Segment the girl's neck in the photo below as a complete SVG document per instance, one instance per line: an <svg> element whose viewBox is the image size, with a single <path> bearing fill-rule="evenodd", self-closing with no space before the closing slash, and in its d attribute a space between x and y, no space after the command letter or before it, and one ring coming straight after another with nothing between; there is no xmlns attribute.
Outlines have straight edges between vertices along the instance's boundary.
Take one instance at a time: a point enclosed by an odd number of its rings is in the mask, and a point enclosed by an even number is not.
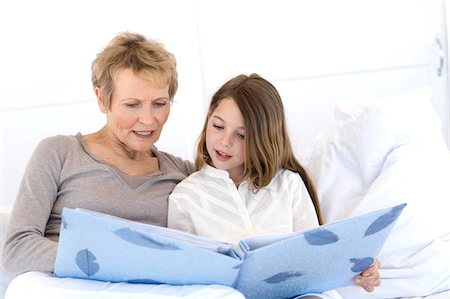
<svg viewBox="0 0 450 299"><path fill-rule="evenodd" d="M241 183L243 179L244 178L243 173L237 174L239 175L234 175L228 171L230 176L230 177L234 183L236 187L240 187L239 186Z"/></svg>
<svg viewBox="0 0 450 299"><path fill-rule="evenodd" d="M238 169L234 168L236 169L232 169L222 170L228 172L229 177L234 183L236 187L240 187L239 186L244 179L244 173L243 169ZM218 169L210 160L207 164L212 167Z"/></svg>

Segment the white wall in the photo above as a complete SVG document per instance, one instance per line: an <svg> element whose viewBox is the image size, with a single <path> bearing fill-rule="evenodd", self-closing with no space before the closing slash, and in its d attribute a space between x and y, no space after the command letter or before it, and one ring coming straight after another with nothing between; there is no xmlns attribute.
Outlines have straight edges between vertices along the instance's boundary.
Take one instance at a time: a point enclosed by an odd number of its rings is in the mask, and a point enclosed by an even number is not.
<svg viewBox="0 0 450 299"><path fill-rule="evenodd" d="M8 210L13 202L26 163L37 142L47 135L62 134L88 133L99 129L104 124L104 116L97 110L90 82L90 64L99 50L119 31L136 31L162 41L177 57L180 85L170 117L158 146L187 159L192 159L195 142L203 121L205 110L212 94L225 80L240 73L257 72L274 82L284 99L291 132L297 154L301 155L317 134L323 131L330 123L336 102L380 97L429 84L429 31L425 11L427 0L323 0L307 1L285 0L278 1L254 0L211 1L207 0L128 0L63 1L53 0L16 0L0 2L0 30L2 54L0 58L0 194L1 209Z"/></svg>
<svg viewBox="0 0 450 299"><path fill-rule="evenodd" d="M79 131L86 134L100 129L105 120L97 108L90 80L90 65L95 56L119 31L136 31L163 42L177 57L180 85L165 132L158 144L162 148L169 148L172 153L191 159L195 140L192 136L201 130L195 121L203 118L203 106L201 74L199 56L195 7L192 1L177 0L161 1L131 0L126 2L114 0L75 1L41 0L0 1L0 28L1 44L0 67L0 181L1 209L9 209L14 199L21 176L27 161L38 141L47 136L58 134L75 134Z"/></svg>
<svg viewBox="0 0 450 299"><path fill-rule="evenodd" d="M232 0L221 2L200 0L198 6L199 34L205 95L209 97L222 82L240 72L257 72L271 80L282 93L291 126L290 126L298 156L310 144L313 138L330 123L335 102L374 98L423 86L428 84L427 70L429 58L428 53L427 22L425 13L426 1L412 0L388 0L366 1L357 0L337 1L329 0L307 1L246 1Z"/></svg>

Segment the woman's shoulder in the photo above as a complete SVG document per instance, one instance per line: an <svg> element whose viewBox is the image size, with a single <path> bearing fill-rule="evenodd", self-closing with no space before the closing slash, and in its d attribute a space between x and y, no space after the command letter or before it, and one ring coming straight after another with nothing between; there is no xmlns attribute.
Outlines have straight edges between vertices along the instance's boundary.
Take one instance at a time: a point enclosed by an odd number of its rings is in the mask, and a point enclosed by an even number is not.
<svg viewBox="0 0 450 299"><path fill-rule="evenodd" d="M68 156L72 155L81 151L80 142L77 138L77 136L71 135L56 135L54 136L46 137L39 142L38 143L33 152L29 162L30 165L37 165L36 168L42 167L49 164L54 165L60 165L65 161Z"/></svg>
<svg viewBox="0 0 450 299"><path fill-rule="evenodd" d="M153 150L159 161L160 165L162 171L166 172L177 171L181 171L187 176L194 172L195 168L194 164L190 161L174 155L164 151L161 151L154 147Z"/></svg>
<svg viewBox="0 0 450 299"><path fill-rule="evenodd" d="M59 143L63 143L78 142L79 137L83 136L79 133L75 135L66 135L60 134L43 138L41 142L48 143L54 143L52 144Z"/></svg>
<svg viewBox="0 0 450 299"><path fill-rule="evenodd" d="M74 145L79 145L80 143L81 134L78 133L77 135L63 135L61 134L47 137L41 140L38 145L38 148L51 150L52 149L59 149L67 147L71 147Z"/></svg>

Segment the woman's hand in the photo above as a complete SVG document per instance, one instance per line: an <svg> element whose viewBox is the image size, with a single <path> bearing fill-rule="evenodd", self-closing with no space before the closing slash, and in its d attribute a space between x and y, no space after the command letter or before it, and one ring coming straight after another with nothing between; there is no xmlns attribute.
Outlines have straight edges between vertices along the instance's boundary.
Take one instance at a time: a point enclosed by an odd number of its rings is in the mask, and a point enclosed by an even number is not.
<svg viewBox="0 0 450 299"><path fill-rule="evenodd" d="M381 284L380 275L378 269L380 265L380 261L377 259L371 267L365 270L359 275L354 277L353 279L356 284L363 288L368 292L370 292L374 291L375 287L379 286Z"/></svg>

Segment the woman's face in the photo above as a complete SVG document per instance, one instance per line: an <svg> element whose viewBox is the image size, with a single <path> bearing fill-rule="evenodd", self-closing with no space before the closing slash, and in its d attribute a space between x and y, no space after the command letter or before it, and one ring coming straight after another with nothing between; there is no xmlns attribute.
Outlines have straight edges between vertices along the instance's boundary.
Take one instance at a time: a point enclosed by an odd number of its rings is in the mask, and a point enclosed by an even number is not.
<svg viewBox="0 0 450 299"><path fill-rule="evenodd" d="M143 79L135 75L131 69L123 69L118 72L114 82L115 86L111 101L111 106L110 110L104 105L102 100L99 99L100 110L107 115L107 126L109 135L112 139L112 141L118 143L128 151L135 151L142 152L149 151L153 145L159 138L162 129L168 118L170 111L169 85L164 85L158 84L152 80ZM96 89L97 97L101 94Z"/></svg>
<svg viewBox="0 0 450 299"><path fill-rule="evenodd" d="M209 117L206 130L206 147L214 167L228 171L231 177L235 183L239 183L242 178L244 170L243 166L245 157L244 154L244 146L245 132L243 116L235 102L232 98L224 98L219 104Z"/></svg>

